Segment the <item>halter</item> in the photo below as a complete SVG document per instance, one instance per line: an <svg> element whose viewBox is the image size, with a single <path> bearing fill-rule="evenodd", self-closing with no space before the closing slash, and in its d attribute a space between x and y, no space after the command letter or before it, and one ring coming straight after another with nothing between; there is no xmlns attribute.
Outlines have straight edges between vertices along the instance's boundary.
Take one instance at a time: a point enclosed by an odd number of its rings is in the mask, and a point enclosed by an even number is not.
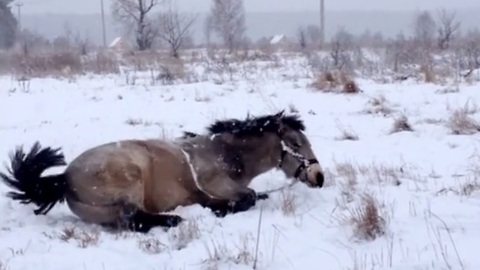
<svg viewBox="0 0 480 270"><path fill-rule="evenodd" d="M307 159L302 155L299 153L295 151L285 143L283 139L280 141L282 148L279 164L279 166L277 167L281 168L282 166L283 161L287 153L294 157L295 158L300 162L300 164L297 168L294 174L294 178L297 179L302 171L304 169L308 167L313 164L317 164L319 163L317 159Z"/></svg>
<svg viewBox="0 0 480 270"><path fill-rule="evenodd" d="M285 143L282 138L280 144L281 142L282 149L279 163L278 167L281 168L284 159L287 153L289 154L297 159L300 163L296 170L294 174L294 180L290 184L283 186L279 188L273 189L258 193L258 198L267 198L268 194L279 191L291 187L300 181L299 176L302 170L313 164L317 164L319 163L317 159L307 159L299 153L295 151Z"/></svg>

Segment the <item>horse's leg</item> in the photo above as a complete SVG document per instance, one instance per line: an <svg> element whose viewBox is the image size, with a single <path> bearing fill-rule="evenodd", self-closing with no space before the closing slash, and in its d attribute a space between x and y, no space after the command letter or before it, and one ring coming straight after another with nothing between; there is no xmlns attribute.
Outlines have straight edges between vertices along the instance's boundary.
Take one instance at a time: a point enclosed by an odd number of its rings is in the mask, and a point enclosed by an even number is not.
<svg viewBox="0 0 480 270"><path fill-rule="evenodd" d="M255 206L257 201L260 200L266 199L265 196L258 196L256 192L252 189L241 185L228 177L220 175L210 180L206 185L202 187L204 192L208 196L210 197L208 203L204 204L205 207L209 208L219 217L223 217L227 215L246 211Z"/></svg>
<svg viewBox="0 0 480 270"><path fill-rule="evenodd" d="M269 195L270 194L266 193L262 192L264 193L257 193L257 200L264 200L269 199Z"/></svg>
<svg viewBox="0 0 480 270"><path fill-rule="evenodd" d="M67 201L69 207L72 211L74 213L86 222L99 224L114 229L125 229L137 232L148 232L151 228L159 226L164 227L174 227L184 220L180 216L168 214L151 214L139 209L139 208L132 204L119 203L110 205L97 205L87 204L68 196Z"/></svg>
<svg viewBox="0 0 480 270"><path fill-rule="evenodd" d="M175 227L180 224L183 220L183 218L177 215L171 214L154 214L146 212L140 209L132 204L124 204L122 207L121 217L117 225L121 227L126 228L132 231L146 233L155 227L167 227L165 228Z"/></svg>
<svg viewBox="0 0 480 270"><path fill-rule="evenodd" d="M237 204L237 202L233 202L231 201L227 202L223 201L216 201L210 203L205 207L209 208L217 217L224 217L228 214L234 214L240 212L246 211L255 205L254 203L250 204L250 201L245 201L242 203Z"/></svg>

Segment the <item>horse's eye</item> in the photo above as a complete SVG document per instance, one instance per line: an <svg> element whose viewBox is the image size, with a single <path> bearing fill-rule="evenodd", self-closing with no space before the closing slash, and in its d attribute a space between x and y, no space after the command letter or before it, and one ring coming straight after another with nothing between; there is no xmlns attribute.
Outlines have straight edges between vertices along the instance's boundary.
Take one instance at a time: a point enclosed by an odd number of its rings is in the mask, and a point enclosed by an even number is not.
<svg viewBox="0 0 480 270"><path fill-rule="evenodd" d="M300 148L301 146L301 144L297 142L294 142L293 145L295 148Z"/></svg>

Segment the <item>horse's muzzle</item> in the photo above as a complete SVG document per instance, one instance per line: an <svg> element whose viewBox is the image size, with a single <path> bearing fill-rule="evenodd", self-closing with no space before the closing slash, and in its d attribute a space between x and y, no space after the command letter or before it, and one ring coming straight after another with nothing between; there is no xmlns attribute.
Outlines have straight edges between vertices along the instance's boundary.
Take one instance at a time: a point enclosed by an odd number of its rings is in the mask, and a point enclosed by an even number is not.
<svg viewBox="0 0 480 270"><path fill-rule="evenodd" d="M315 187L322 188L324 184L324 174L322 172L318 172L316 176L316 178L317 186Z"/></svg>
<svg viewBox="0 0 480 270"><path fill-rule="evenodd" d="M319 164L317 163L315 164L311 164L307 169L307 182L310 187L318 188L322 188L324 184L324 175Z"/></svg>

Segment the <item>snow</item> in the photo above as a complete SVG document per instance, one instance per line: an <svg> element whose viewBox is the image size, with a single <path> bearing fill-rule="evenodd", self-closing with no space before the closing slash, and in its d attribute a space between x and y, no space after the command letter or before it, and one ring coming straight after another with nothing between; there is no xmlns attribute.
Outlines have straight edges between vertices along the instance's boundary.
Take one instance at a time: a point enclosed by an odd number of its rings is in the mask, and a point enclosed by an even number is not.
<svg viewBox="0 0 480 270"><path fill-rule="evenodd" d="M89 148L102 143L129 138L173 137L182 135L182 131L202 132L204 127L216 119L272 113L293 107L302 115L307 127L307 135L321 165L326 172L328 183L323 189L312 189L303 184L297 184L282 192L275 193L249 211L221 218L197 205L177 208L175 212L187 220L181 227L165 230L157 228L145 235L133 233L113 233L91 224L85 224L70 212L66 205L58 205L45 216L34 216L32 207L13 202L3 196L9 189L4 185L0 185L0 269L90 269L252 269L258 240L257 269L458 269L480 269L480 260L476 248L480 239L478 220L480 212L480 193L473 188L471 193L461 194L470 186L475 187L480 168L479 135L452 135L445 123L453 111L470 103L471 117L479 119L474 104L480 97L477 84L461 84L458 92L438 92L443 86L408 81L392 84L382 84L366 79L357 80L364 93L352 95L316 92L308 88L311 78L264 71L263 75L247 74L248 79L225 80L219 83L209 79L196 83L168 85L151 84L148 78L138 78L134 85L126 83L124 75L95 76L87 75L70 80L45 78L31 80L28 89L23 89L8 77L0 77L0 162L7 162L9 153L18 145L29 147L37 140L46 145L62 148L68 161ZM368 191L380 202L387 223L386 234L370 241L357 238L353 225L343 221L360 201L360 195ZM254 180L252 187L259 191L274 189L291 183L279 171L271 171ZM407 116L415 131L390 133L394 119L402 114ZM371 100L382 96L394 113L388 115L365 113L373 108ZM359 140L337 140L343 130L355 132ZM358 171L357 177L344 173L352 166ZM76 228L75 237L68 237L68 228Z"/></svg>

